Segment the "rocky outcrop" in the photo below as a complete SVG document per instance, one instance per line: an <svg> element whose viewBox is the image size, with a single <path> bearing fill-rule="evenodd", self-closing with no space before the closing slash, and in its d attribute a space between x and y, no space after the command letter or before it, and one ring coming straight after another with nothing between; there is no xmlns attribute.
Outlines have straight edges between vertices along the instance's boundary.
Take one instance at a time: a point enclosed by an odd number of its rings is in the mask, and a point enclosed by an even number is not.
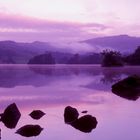
<svg viewBox="0 0 140 140"><path fill-rule="evenodd" d="M16 127L17 124L21 116L21 114L15 103L12 104L11 104L5 109L4 113L1 114L1 120L7 128L11 128L11 129Z"/></svg>
<svg viewBox="0 0 140 140"><path fill-rule="evenodd" d="M40 110L35 110L33 111L29 114L33 119L34 119L38 120L46 114Z"/></svg>
<svg viewBox="0 0 140 140"><path fill-rule="evenodd" d="M90 115L85 115L81 117L72 123L71 125L75 128L83 132L89 133L90 132L94 129L95 129L97 125L97 121L96 118Z"/></svg>
<svg viewBox="0 0 140 140"><path fill-rule="evenodd" d="M67 106L64 111L64 119L65 123L72 123L74 121L78 119L79 114L76 108L70 107L72 106Z"/></svg>
<svg viewBox="0 0 140 140"><path fill-rule="evenodd" d="M97 122L96 118L91 115L85 115L79 118L78 119L79 114L76 108L75 108L68 106L67 106L64 111L64 119L65 123L69 124L70 125L76 129L77 129L83 132L88 133L92 131L92 130L96 128L98 122Z"/></svg>
<svg viewBox="0 0 140 140"><path fill-rule="evenodd" d="M16 133L22 135L20 136L29 137L38 136L41 132L43 129L44 128L42 128L38 125L26 125L22 127L16 131Z"/></svg>
<svg viewBox="0 0 140 140"><path fill-rule="evenodd" d="M131 76L130 76L118 82L113 85L112 86L112 92L117 95L124 98L131 100L137 100L139 98L140 94L140 77L135 75Z"/></svg>

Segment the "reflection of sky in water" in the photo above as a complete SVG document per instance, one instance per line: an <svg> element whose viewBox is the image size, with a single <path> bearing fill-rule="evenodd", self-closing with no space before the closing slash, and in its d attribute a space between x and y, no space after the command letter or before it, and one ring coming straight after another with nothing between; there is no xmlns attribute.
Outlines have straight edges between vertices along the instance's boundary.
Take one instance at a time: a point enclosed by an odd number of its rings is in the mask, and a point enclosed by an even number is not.
<svg viewBox="0 0 140 140"><path fill-rule="evenodd" d="M1 113L7 105L13 103L11 102L16 102L20 109L22 114L21 118L15 130L10 130L4 127L3 124L0 124L2 131L2 139L5 140L9 139L16 140L32 139L40 140L53 139L64 140L68 139L68 137L72 140L94 140L125 140L123 139L132 140L140 140L140 135L139 131L140 127L140 111L138 107L140 106L140 100L135 101L130 101L119 97L111 93L111 84L120 79L124 76L137 73L138 75L140 72L140 67L111 68L111 69L102 68L98 66L58 66L54 67L50 66L32 67L22 66L0 66L0 107ZM88 113L92 115L97 117L98 123L97 128L88 134L83 133L75 129L68 125L64 124L63 115L64 108L68 105L70 105L77 108L80 112L84 110L88 110ZM45 128L39 136L35 138L25 138L13 133L24 124L38 124ZM40 109L46 112L46 116L45 116L38 121L33 120L27 115L34 109Z"/></svg>

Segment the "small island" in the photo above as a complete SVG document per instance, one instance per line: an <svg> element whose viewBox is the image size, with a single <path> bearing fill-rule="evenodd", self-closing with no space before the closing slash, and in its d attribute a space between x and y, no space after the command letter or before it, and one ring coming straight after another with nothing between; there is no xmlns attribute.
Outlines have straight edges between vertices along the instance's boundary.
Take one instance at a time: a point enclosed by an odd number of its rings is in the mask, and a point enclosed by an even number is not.
<svg viewBox="0 0 140 140"><path fill-rule="evenodd" d="M35 56L29 60L28 64L55 64L55 61L51 54L52 53L46 53L44 54L43 54Z"/></svg>

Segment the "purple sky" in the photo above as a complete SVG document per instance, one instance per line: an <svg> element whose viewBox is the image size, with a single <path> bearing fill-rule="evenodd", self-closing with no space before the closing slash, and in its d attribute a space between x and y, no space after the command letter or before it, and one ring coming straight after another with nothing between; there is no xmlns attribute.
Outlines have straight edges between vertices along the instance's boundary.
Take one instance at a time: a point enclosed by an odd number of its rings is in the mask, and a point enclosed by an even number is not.
<svg viewBox="0 0 140 140"><path fill-rule="evenodd" d="M0 0L0 40L6 40L25 41L30 42L28 41L33 41L37 40L42 41L49 41L53 42L62 41L70 41L81 40L99 36L104 36L122 34L127 34L135 36L140 36L140 31L139 33L140 25L140 19L139 8L140 0Z"/></svg>

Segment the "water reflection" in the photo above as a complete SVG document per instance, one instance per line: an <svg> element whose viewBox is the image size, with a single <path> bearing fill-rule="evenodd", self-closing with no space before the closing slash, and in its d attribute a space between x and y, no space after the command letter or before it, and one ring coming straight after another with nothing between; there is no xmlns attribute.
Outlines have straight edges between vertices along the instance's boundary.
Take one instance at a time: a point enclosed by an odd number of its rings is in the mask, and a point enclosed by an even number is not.
<svg viewBox="0 0 140 140"><path fill-rule="evenodd" d="M68 78L74 75L77 76L90 76L94 78L96 76L100 76L100 81L104 83L104 84L108 84L116 82L122 78L122 75L130 75L135 74L140 75L140 67L133 67L113 68L103 68L97 65L98 66L83 66L85 65L77 66L67 66L63 65L57 66L32 66L21 65L17 66L9 65L11 66L5 65L1 65L0 68L0 87L11 88L18 86L24 86L31 85L36 87L45 86L48 84L63 78Z"/></svg>
<svg viewBox="0 0 140 140"><path fill-rule="evenodd" d="M113 70L112 71L112 67L111 70L107 68L104 68L103 73L103 77L101 78L101 82L105 83L103 84L108 84L117 82L117 81L121 80L121 76L124 74L128 75L126 74L128 73L120 73L117 69Z"/></svg>
<svg viewBox="0 0 140 140"><path fill-rule="evenodd" d="M139 140L140 136L139 132L140 126L139 120L140 116L140 111L138 107L140 104L140 100L133 102L126 100L126 98L121 98L112 93L111 92L111 86L118 81L132 74L140 74L140 67L134 67L112 68L107 69L99 66L42 66L40 67L35 65L32 69L25 65L24 66L20 65L21 66L0 66L0 96L1 94L0 102L1 106L0 107L1 112L3 112L3 108L12 102L16 103L20 109L22 115L15 129L8 129L1 123L1 128L3 133L2 138L4 140L10 139L13 140L25 140L26 138L19 135L15 134L15 131L20 128L27 125L38 125L42 128L44 128L36 139L46 140L47 139L53 139L64 140L69 137L74 140L80 139L85 140L100 140L104 139L117 140L123 140L125 139L130 140L134 139ZM93 129L91 134L80 133L83 132L86 130L79 129L79 120L81 124L81 117L89 118L88 114L94 114L98 120L99 124L96 129ZM76 122L68 126L64 122L64 108L69 105L74 106L77 108L79 115ZM29 114L33 109L40 109L48 113L39 120L35 120L30 117ZM84 110L87 114L80 113ZM101 80L104 78L105 82ZM35 139L31 137L30 140Z"/></svg>
<svg viewBox="0 0 140 140"><path fill-rule="evenodd" d="M69 75L78 75L82 74L93 75L99 75L101 71L100 66L94 66L94 71L92 66L78 65L80 66L74 65L66 65L50 66L52 65L48 66L44 66L32 65L28 67L31 68L29 69L37 74L46 75L46 76L49 75L60 76L64 75L62 76L66 75L64 76Z"/></svg>

